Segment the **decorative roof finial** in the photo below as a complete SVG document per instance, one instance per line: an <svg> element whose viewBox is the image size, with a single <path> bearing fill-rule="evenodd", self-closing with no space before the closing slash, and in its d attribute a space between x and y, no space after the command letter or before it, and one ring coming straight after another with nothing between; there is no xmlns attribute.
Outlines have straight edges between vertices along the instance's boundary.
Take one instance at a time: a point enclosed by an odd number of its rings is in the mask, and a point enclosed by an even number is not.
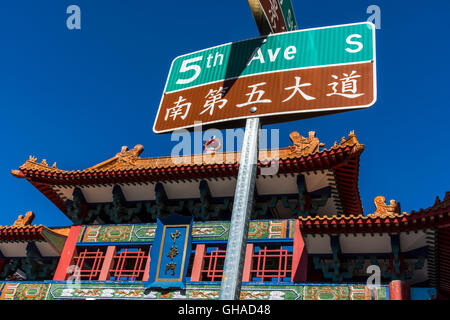
<svg viewBox="0 0 450 320"><path fill-rule="evenodd" d="M347 138L345 136L341 138L341 140L339 144L336 142L334 144L332 148L333 149L335 149L339 147L343 148L348 146L356 148L353 150L356 151L363 150L364 148L364 146L360 144L359 143L355 134L355 130L351 130Z"/></svg>
<svg viewBox="0 0 450 320"><path fill-rule="evenodd" d="M444 197L443 201L444 203L449 202L450 202L450 192L448 191L447 191Z"/></svg>
<svg viewBox="0 0 450 320"><path fill-rule="evenodd" d="M118 162L124 164L129 164L134 165L137 160L139 159L139 155L144 151L144 147L140 144L137 144L133 149L129 150L127 146L122 146L121 151L115 155L118 159Z"/></svg>
<svg viewBox="0 0 450 320"><path fill-rule="evenodd" d="M14 223L13 226L18 227L22 227L31 225L35 215L32 211L28 211L25 215L25 218L23 215L19 215L17 219Z"/></svg>
<svg viewBox="0 0 450 320"><path fill-rule="evenodd" d="M435 209L440 208L444 208L450 205L450 192L446 192L446 193L442 201L440 200L439 196L437 196L435 202L432 207L433 208Z"/></svg>
<svg viewBox="0 0 450 320"><path fill-rule="evenodd" d="M400 204L401 203L394 201L396 200L390 200L390 204L388 205L387 206L385 197L381 196L377 196L374 200L376 211L373 213L368 215L368 216L373 217L385 218L385 217L401 213Z"/></svg>
<svg viewBox="0 0 450 320"><path fill-rule="evenodd" d="M315 135L315 131L310 131L308 134L308 138L301 136L298 132L294 131L289 136L294 146L289 147L292 154L299 156L310 154L320 151L320 147L324 147L324 144L319 142L319 139Z"/></svg>

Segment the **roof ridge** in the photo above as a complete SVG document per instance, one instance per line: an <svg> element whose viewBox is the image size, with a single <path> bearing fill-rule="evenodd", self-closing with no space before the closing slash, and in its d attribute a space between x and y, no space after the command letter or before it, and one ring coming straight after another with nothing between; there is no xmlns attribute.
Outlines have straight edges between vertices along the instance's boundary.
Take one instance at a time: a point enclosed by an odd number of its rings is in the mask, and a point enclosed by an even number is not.
<svg viewBox="0 0 450 320"><path fill-rule="evenodd" d="M172 156L164 156L141 158L140 155L145 148L141 145L136 145L133 149L129 150L127 146L122 147L120 152L113 157L91 167L81 170L63 170L56 167L56 163L50 167L44 158L41 163L37 163L37 158L32 156L21 166L19 171L15 170L11 171L12 175L19 178L23 178L22 170L31 170L40 172L68 174L105 172L135 169L164 168L174 168L186 166L235 164L239 162L239 157L240 151L231 151L212 153L193 154L174 157ZM316 155L321 155L326 152L334 151L340 148L351 147L353 152L358 153L364 149L364 145L360 144L357 139L354 131L350 131L348 137L342 137L340 143L335 142L332 147L320 149L324 146L315 135L315 131L310 131L307 138L301 136L298 132L294 131L289 136L292 142L291 146L273 149L263 149L259 151L258 161L263 162L277 160L296 159Z"/></svg>
<svg viewBox="0 0 450 320"><path fill-rule="evenodd" d="M36 228L40 228L44 227L47 228L44 225L40 224L38 225L31 225L17 226L11 225L1 226L0 224L0 230L9 229L19 229Z"/></svg>

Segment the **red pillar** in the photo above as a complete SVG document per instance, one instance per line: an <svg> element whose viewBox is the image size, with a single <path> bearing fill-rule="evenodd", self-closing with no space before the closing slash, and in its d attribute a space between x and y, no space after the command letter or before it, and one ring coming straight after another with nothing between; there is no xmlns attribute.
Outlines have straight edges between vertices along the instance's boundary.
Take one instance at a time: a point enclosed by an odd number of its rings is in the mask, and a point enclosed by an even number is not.
<svg viewBox="0 0 450 320"><path fill-rule="evenodd" d="M410 288L408 284L404 281L398 280L394 280L389 283L389 299L392 300L409 300L410 298Z"/></svg>
<svg viewBox="0 0 450 320"><path fill-rule="evenodd" d="M73 256L76 254L76 244L79 234L81 230L81 226L72 226L70 229L69 234L65 242L63 250L61 254L57 268L54 275L53 280L65 280L69 275L67 272L69 267L71 264Z"/></svg>
<svg viewBox="0 0 450 320"><path fill-rule="evenodd" d="M101 281L105 281L109 280L110 276L110 272L113 261L113 258L116 252L116 246L108 246L106 251L104 260L101 271L99 276L99 280Z"/></svg>
<svg viewBox="0 0 450 320"><path fill-rule="evenodd" d="M299 220L297 218L295 221L294 240L293 249L292 270L291 281L296 282L307 282L308 256L306 246L301 232Z"/></svg>
<svg viewBox="0 0 450 320"><path fill-rule="evenodd" d="M204 257L206 250L206 245L204 244L197 244L196 246L193 264L191 275L191 280L189 281L201 281L201 270L203 269Z"/></svg>
<svg viewBox="0 0 450 320"><path fill-rule="evenodd" d="M254 244L252 243L248 243L246 247L246 251L244 263L243 273L243 277L242 281L244 282L248 282L251 281L251 273L254 248Z"/></svg>

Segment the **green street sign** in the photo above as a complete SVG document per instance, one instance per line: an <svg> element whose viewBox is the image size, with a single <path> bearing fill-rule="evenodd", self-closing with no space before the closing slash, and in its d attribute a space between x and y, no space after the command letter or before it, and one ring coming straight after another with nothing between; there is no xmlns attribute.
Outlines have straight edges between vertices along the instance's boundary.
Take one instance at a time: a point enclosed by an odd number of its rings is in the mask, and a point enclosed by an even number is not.
<svg viewBox="0 0 450 320"><path fill-rule="evenodd" d="M297 22L295 17L293 8L291 0L278 0L283 14L287 29L287 31L290 31L297 30Z"/></svg>
<svg viewBox="0 0 450 320"><path fill-rule="evenodd" d="M181 56L173 61L164 93L176 91L213 82L245 76L277 71L309 67L366 61L374 60L374 47L373 24L368 22L354 24L293 31L265 36L252 39L230 43Z"/></svg>

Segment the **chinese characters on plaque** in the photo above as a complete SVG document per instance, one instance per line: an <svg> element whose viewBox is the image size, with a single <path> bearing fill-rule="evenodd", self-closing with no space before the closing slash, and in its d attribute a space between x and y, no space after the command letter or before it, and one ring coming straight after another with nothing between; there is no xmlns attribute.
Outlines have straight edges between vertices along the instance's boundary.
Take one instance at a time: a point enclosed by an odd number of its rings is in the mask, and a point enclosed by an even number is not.
<svg viewBox="0 0 450 320"><path fill-rule="evenodd" d="M176 241L177 238L181 235L179 231L177 230L174 231L176 232L170 233L170 235L173 240L173 244L175 244L171 246L169 251L167 255L167 257L169 257L171 261L166 264L165 271L165 273L166 275L168 270L172 270L172 271L171 275L175 275L175 271L176 263L173 262L175 256L176 257L179 253L178 248L179 247L175 245Z"/></svg>
<svg viewBox="0 0 450 320"><path fill-rule="evenodd" d="M146 287L151 288L185 288L185 278L191 249L192 217L187 217L176 215L172 215L168 217L158 219L155 239L152 245L151 253L150 272L149 279Z"/></svg>

